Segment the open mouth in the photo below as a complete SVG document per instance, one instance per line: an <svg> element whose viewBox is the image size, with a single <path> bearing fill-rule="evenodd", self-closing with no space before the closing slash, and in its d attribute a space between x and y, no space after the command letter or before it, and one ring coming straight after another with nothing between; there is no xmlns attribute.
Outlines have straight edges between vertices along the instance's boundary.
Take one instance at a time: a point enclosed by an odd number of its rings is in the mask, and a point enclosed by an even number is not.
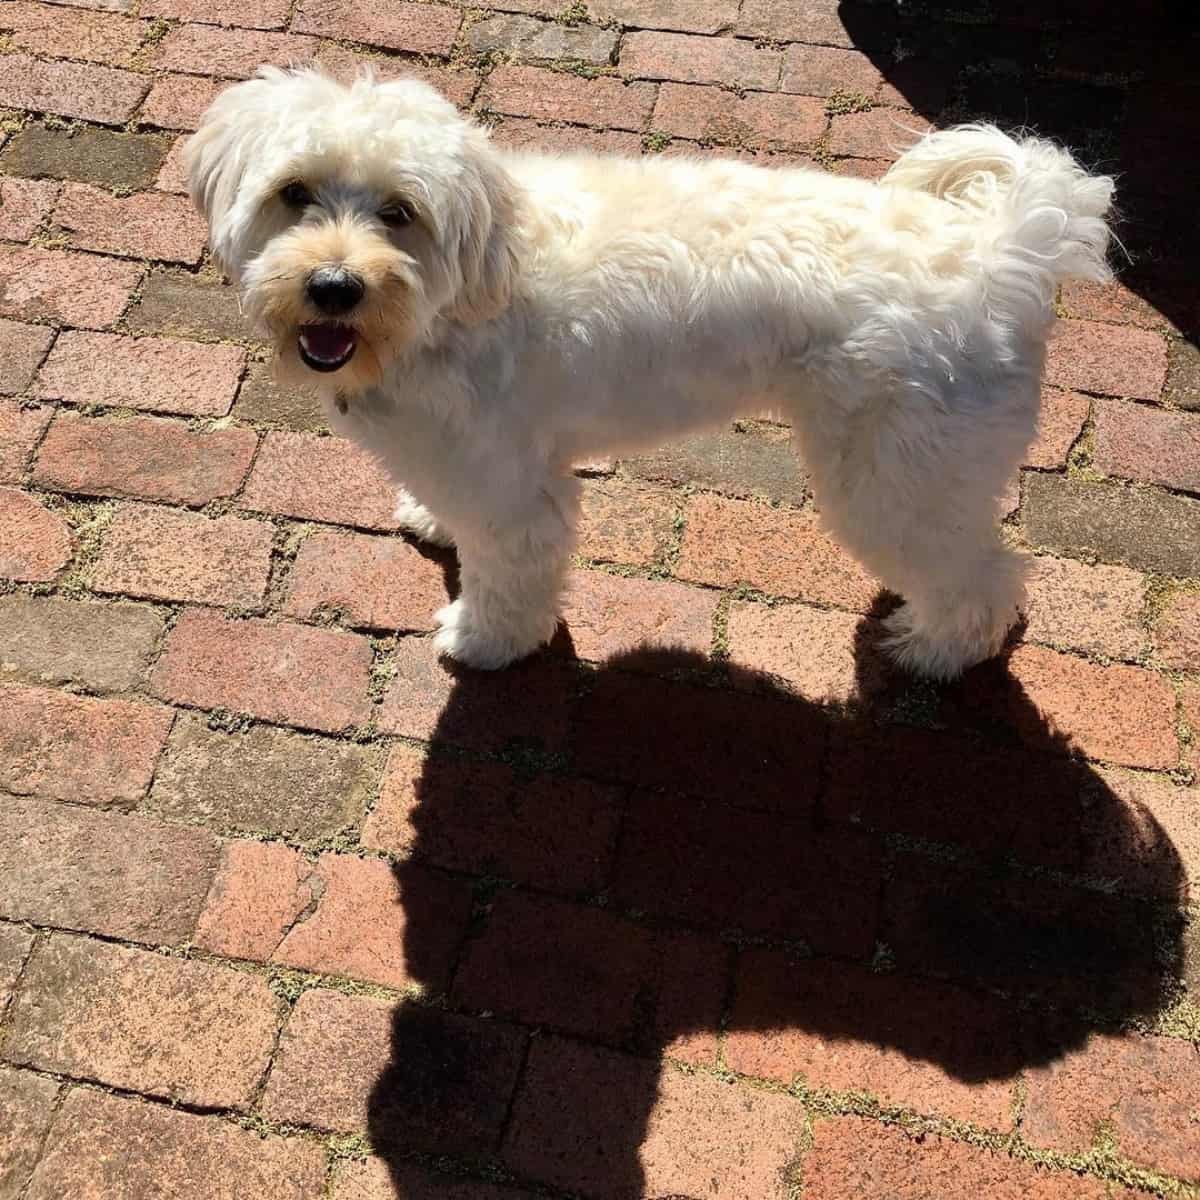
<svg viewBox="0 0 1200 1200"><path fill-rule="evenodd" d="M301 359L312 370L325 373L336 371L347 363L354 354L357 344L357 333L352 327L335 323L315 323L301 326L298 337L298 348Z"/></svg>

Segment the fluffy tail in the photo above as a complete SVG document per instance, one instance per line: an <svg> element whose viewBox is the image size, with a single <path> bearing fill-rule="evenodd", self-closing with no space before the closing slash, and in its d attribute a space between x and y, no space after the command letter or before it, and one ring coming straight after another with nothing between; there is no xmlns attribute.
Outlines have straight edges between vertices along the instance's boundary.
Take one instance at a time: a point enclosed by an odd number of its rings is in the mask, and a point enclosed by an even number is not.
<svg viewBox="0 0 1200 1200"><path fill-rule="evenodd" d="M1067 151L1048 141L1032 137L1017 140L991 125L973 123L927 134L898 159L883 178L885 183L928 192L972 212L980 223L981 235L988 247L985 271L989 307L995 317L1029 330L1046 324L1058 284L1073 279L1107 282L1112 276L1106 257L1111 234L1107 220L1116 186L1110 177L1089 175Z"/></svg>

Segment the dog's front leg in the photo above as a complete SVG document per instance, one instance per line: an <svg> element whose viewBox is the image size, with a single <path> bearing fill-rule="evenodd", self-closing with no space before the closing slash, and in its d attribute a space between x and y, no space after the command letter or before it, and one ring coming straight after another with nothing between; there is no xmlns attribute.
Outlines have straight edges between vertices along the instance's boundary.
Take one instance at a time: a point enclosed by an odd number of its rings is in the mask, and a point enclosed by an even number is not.
<svg viewBox="0 0 1200 1200"><path fill-rule="evenodd" d="M443 547L451 547L454 543L452 536L431 512L406 490L402 489L398 493L394 519L402 530L410 534L426 544Z"/></svg>
<svg viewBox="0 0 1200 1200"><path fill-rule="evenodd" d="M467 665L482 669L499 669L533 652L553 637L558 621L561 595L574 542L578 503L578 484L574 478L547 480L521 508L476 529L455 527L455 542L459 553L461 592L456 600L436 613L439 628L434 641L439 652Z"/></svg>

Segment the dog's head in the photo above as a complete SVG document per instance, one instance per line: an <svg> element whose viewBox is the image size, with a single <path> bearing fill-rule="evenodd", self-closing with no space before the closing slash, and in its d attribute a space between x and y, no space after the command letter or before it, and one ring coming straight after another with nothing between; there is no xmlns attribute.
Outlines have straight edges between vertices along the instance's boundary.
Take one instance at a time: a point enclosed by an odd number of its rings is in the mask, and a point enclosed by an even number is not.
<svg viewBox="0 0 1200 1200"><path fill-rule="evenodd" d="M293 377L319 373L350 393L376 383L389 360L434 337L445 322L475 323L495 316L509 303L517 259L516 190L483 132L429 86L412 79L379 82L368 74L345 86L313 70L262 69L257 77L227 89L213 104L185 150L191 197L208 222L213 256L241 288L248 314L275 345L279 369Z"/></svg>

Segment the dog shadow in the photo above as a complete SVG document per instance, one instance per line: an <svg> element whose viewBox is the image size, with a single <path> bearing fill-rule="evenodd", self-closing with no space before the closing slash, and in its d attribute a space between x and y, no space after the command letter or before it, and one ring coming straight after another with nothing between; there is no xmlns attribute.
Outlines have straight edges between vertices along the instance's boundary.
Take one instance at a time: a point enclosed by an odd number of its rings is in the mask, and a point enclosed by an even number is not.
<svg viewBox="0 0 1200 1200"><path fill-rule="evenodd" d="M919 686L881 665L878 608L859 624L854 651L862 701L843 707L814 705L771 678L679 650L635 649L593 667L574 661L568 636L537 658L497 675L458 671L427 755L416 770L408 814L411 855L394 867L405 913L406 966L428 995L397 1007L390 1056L369 1097L369 1139L390 1170L396 1195L415 1199L411 1159L449 1154L483 1177L505 1176L597 1200L638 1200L672 1191L647 1174L640 1152L665 1079L663 1058L840 1091L868 1085L886 1101L941 1110L944 1085L994 1083L1008 1092L958 1092L950 1115L1002 1124L1018 1074L1082 1046L1092 1032L1153 1020L1170 998L1182 956L1176 906L1186 886L1178 854L1150 812L1122 799L1040 716L1002 660L983 665L954 687ZM474 888L474 914L465 945L447 952L445 881L466 878ZM887 1095L883 1060L901 1063L916 1094Z"/></svg>
<svg viewBox="0 0 1200 1200"><path fill-rule="evenodd" d="M1193 345L1200 334L1200 295L1192 265L1200 258L1200 227L1194 218L1200 171L1185 148L1200 142L1200 91L1195 86L1195 64L1200 45L1200 10L1182 0L1154 0L1134 5L1115 5L1092 0L1053 0L1045 4L998 4L988 0L841 0L837 12L857 51L867 54L884 78L886 102L903 104L938 124L967 120L990 120L1004 127L1028 127L1071 148L1088 168L1118 177L1116 230L1129 259L1118 250L1113 258L1123 284L1169 320Z"/></svg>

